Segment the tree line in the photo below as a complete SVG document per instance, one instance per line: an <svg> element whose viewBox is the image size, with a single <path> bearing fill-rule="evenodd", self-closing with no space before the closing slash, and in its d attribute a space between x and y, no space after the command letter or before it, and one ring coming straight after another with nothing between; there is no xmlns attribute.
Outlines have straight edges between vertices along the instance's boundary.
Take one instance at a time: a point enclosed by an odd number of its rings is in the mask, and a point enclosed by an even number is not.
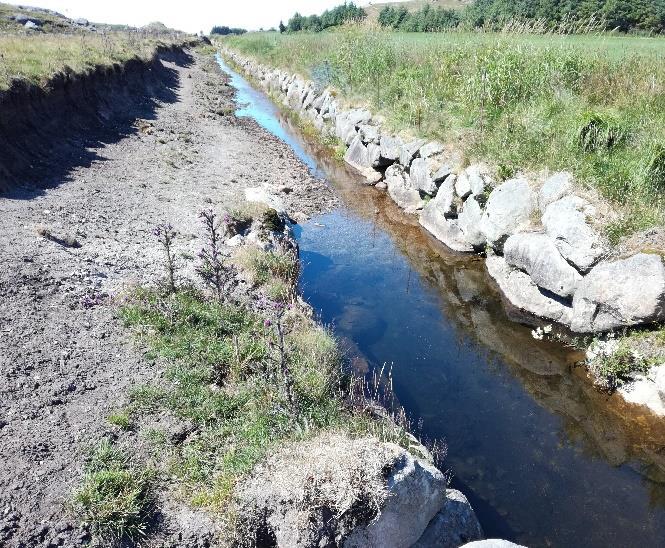
<svg viewBox="0 0 665 548"><path fill-rule="evenodd" d="M338 26L350 21L361 21L366 17L366 13L364 9L355 5L352 1L338 6L330 10L326 10L320 15L303 16L297 13L289 20L285 26L281 21L279 26L280 32L290 32L307 31L318 32L328 28Z"/></svg>
<svg viewBox="0 0 665 548"><path fill-rule="evenodd" d="M380 12L378 17L378 21L381 26L408 32L434 32L439 31L459 25L461 21L460 11L438 7L434 8L427 4L419 10L410 12L405 6L396 7L388 6L384 7Z"/></svg>
<svg viewBox="0 0 665 548"><path fill-rule="evenodd" d="M554 26L566 21L588 21L595 17L603 26L605 30L618 30L624 32L635 30L658 32L665 32L665 0L477 0L465 9L463 16L472 26L500 26L508 20L538 20Z"/></svg>
<svg viewBox="0 0 665 548"><path fill-rule="evenodd" d="M565 23L584 23L595 21L594 28L601 28L605 30L658 32L665 32L665 0L476 0L462 10L447 9L426 4L421 9L411 11L404 6L385 6L379 13L378 22L382 27L409 32L435 32L463 25L470 28L484 27L491 29L501 29L507 22L524 21L537 21L546 27L559 28ZM361 21L367 16L365 10L349 1L320 15L304 16L297 12L285 25L280 21L279 32L319 31L344 24L349 21Z"/></svg>

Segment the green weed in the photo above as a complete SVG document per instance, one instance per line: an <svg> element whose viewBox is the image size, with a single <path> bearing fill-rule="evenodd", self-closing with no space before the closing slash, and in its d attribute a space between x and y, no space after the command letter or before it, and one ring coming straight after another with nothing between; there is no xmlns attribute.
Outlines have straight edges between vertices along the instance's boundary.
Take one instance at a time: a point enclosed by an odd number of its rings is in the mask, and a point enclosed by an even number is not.
<svg viewBox="0 0 665 548"><path fill-rule="evenodd" d="M75 496L74 502L81 519L90 525L93 531L102 538L115 541L128 540L136 541L145 537L148 532L154 507L153 487L154 481L153 475L147 470L132 466L130 459L105 439L93 452L88 463L82 486Z"/></svg>

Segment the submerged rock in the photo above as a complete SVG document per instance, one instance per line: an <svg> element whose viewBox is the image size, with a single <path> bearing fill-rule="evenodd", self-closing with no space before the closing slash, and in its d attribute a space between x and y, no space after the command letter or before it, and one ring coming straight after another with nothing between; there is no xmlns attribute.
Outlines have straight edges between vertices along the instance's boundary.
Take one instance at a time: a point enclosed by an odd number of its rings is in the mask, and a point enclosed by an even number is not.
<svg viewBox="0 0 665 548"><path fill-rule="evenodd" d="M571 326L573 331L585 333L606 331L624 327L652 323L665 320L665 266L660 255L638 254L626 259L599 264L581 281L573 301L573 320Z"/></svg>
<svg viewBox="0 0 665 548"><path fill-rule="evenodd" d="M480 223L480 229L485 236L489 244L500 253L507 237L516 233L530 223L530 219L536 208L536 198L526 178L508 180L493 190L490 195Z"/></svg>
<svg viewBox="0 0 665 548"><path fill-rule="evenodd" d="M507 263L527 273L538 286L548 290L564 298L573 296L582 277L560 254L553 240L545 234L535 233L521 233L509 237L504 246L504 256Z"/></svg>

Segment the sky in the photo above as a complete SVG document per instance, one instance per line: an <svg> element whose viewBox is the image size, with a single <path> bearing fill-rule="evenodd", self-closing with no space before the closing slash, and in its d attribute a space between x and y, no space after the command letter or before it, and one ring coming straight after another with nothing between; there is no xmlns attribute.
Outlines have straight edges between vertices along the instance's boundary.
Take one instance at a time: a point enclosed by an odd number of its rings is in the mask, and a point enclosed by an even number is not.
<svg viewBox="0 0 665 548"><path fill-rule="evenodd" d="M318 14L327 9L343 3L342 0L179 0L32 0L26 4L53 9L71 18L85 18L93 22L127 24L134 26L141 26L154 21L160 21L170 27L193 33L201 31L208 33L213 25L222 25L256 30L263 28L277 27L280 20L286 21L297 11L304 15ZM355 1L360 5L368 4L368 1Z"/></svg>

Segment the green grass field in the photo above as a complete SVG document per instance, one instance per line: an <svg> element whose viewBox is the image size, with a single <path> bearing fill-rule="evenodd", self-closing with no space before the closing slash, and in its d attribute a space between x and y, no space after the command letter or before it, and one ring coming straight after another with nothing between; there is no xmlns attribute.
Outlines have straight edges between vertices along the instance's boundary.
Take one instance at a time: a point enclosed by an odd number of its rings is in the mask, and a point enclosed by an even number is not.
<svg viewBox="0 0 665 548"><path fill-rule="evenodd" d="M364 103L386 117L389 127L456 144L468 160L485 160L506 175L518 170L565 169L575 173L579 181L597 190L616 205L621 214L606 230L614 242L627 234L664 223L663 202L665 186L665 38L629 37L604 34L567 36L471 32L423 33L414 34L385 32L364 25L316 34L253 33L226 39L225 44L264 63L296 71L324 85L331 84L352 101Z"/></svg>

